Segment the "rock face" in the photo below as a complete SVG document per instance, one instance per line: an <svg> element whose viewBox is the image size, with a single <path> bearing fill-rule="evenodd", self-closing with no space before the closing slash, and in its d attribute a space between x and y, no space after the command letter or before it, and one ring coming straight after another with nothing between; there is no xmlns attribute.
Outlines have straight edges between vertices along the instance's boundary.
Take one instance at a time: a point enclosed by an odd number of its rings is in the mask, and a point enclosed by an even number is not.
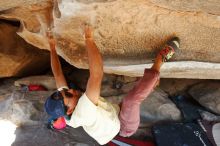
<svg viewBox="0 0 220 146"><path fill-rule="evenodd" d="M58 16L52 19L52 0L28 1L21 0L14 2L11 0L4 0L0 2L0 17L3 19L15 19L21 21L21 27L18 34L29 43L41 49L48 49L48 45L44 36L44 32L47 26L55 26L54 31L58 41L58 53L69 63L79 68L87 68L87 58L82 30L79 26L83 23L88 22L94 27L94 38L103 56L105 62L105 66L112 66L138 64L149 63L158 51L171 36L178 36L181 41L181 46L176 55L175 61L197 61L215 63L220 63L220 18L220 0L204 1L198 0L191 2L176 0L172 1L160 0L93 0L89 1L81 0L59 0L59 11L56 7L54 15ZM194 74L191 78L197 78ZM201 70L207 70L209 66L206 68ZM190 72L186 72L190 77ZM120 74L128 74L123 72Z"/></svg>
<svg viewBox="0 0 220 146"><path fill-rule="evenodd" d="M14 91L13 93L6 96L5 96L4 100L1 101L1 109L0 116L1 114L1 119L6 119L11 121L14 123L19 126L28 125L35 125L41 123L45 123L46 118L47 120L47 115L44 111L43 109L45 100L52 92L43 91L39 92L23 93L19 91Z"/></svg>
<svg viewBox="0 0 220 146"><path fill-rule="evenodd" d="M140 114L141 120L140 127L146 127L150 126L154 123L164 121L176 121L181 120L181 114L179 110L173 102L169 99L167 94L162 90L158 88L149 95L150 96L146 98L141 105L140 110L141 111ZM106 98L109 101L113 103L117 103L119 104L126 95L127 94L122 94L118 96L113 96Z"/></svg>
<svg viewBox="0 0 220 146"><path fill-rule="evenodd" d="M48 130L46 126L48 116L44 110L44 103L46 99L53 91L45 91L21 92L19 88L13 85L14 81L13 79L9 80L3 80L0 84L0 120L7 120L12 122L18 126L15 132L16 138L13 144L15 146L21 146L38 145L51 145L57 146L64 145L99 145L81 129L83 128L72 128L68 127L63 130L59 131L55 130ZM134 136L140 136L142 132L144 138L146 135L146 126L150 125L154 122L173 120L180 120L180 112L175 106L168 98L166 93L161 90L157 89L152 93L149 97L141 106L141 123L140 127L138 131ZM106 99L119 103L125 95L120 93L127 93L136 80L135 78L125 77L116 77L107 75L104 80L106 88L108 83L109 85L108 89L110 89L113 84L109 84L114 81L117 85L117 89L111 89L115 92L111 93L105 90L102 94L107 96ZM45 81L45 76L40 77L38 76L39 83L44 83L41 81ZM30 78L24 78L23 77L23 81L29 81ZM124 84L123 86L119 86L119 83ZM117 95L113 97L111 95Z"/></svg>
<svg viewBox="0 0 220 146"><path fill-rule="evenodd" d="M151 93L149 97L141 104L141 120L142 125L148 124L152 122L164 121L168 121L172 120L174 121L181 120L181 114L179 110L173 102L169 99L167 94L163 91L159 89L156 89L155 91Z"/></svg>
<svg viewBox="0 0 220 146"><path fill-rule="evenodd" d="M47 129L47 123L48 115L44 112L43 107L46 98L51 92L46 91L42 92L30 92L25 94L17 91L12 94L6 97L5 96L5 100L1 100L0 103L1 108L0 115L1 116L0 120L5 119L3 120L8 120L12 122L18 126L15 132L16 138L12 145L17 146L23 145L21 146L38 145L52 145L56 146L65 145L72 145L70 144L79 145L84 145L89 146L91 145L98 146L97 142L90 137L82 128L72 128L68 127L61 131L54 131Z"/></svg>
<svg viewBox="0 0 220 146"><path fill-rule="evenodd" d="M53 76L45 75L43 76L31 76L20 79L16 81L15 81L14 85L16 86L27 85L33 84L31 85L42 85L44 87L48 90L55 90L57 89L54 77Z"/></svg>
<svg viewBox="0 0 220 146"><path fill-rule="evenodd" d="M14 146L45 145L45 144L57 146L64 145L99 145L94 140L85 133L82 129L78 128L77 129L68 127L64 130L58 131L52 131L47 129L46 124L48 116L43 109L46 97L51 94L52 91L28 92L22 93L19 88L14 86L14 79L6 80L0 79L0 120L10 120L19 126L14 133L16 134L16 139L13 144ZM196 85L192 87L189 93L196 98L199 102L205 106L208 104L214 101L211 105L213 107L207 106L207 107L214 111L214 110L218 109L219 86L219 82L211 82L209 81L198 84L196 80L184 82L181 80L174 80L177 82L173 82L174 79L162 79L160 87L155 89L145 101L141 104L141 124L138 131L134 136L138 138L142 135L145 139L150 133L150 126L156 122L172 121L181 120L181 113L171 101L168 97L167 91L168 92L175 95L175 91L177 92L188 89L187 87L196 84ZM111 102L120 103L124 96L135 84L136 78L108 75L104 77L103 84L107 90L102 90L102 95L106 96L105 98ZM203 119L214 121L219 120L220 117L203 111L202 115ZM47 78L43 77L37 77L39 83L43 83ZM25 78L20 81L30 81L30 78ZM184 84L184 88L176 86L181 84ZM85 78L85 74L79 74L82 76L81 79ZM166 89L166 93L159 88L163 88ZM166 88L161 86L167 86ZM173 88L174 86L178 87ZM29 82L22 82L25 83Z"/></svg>
<svg viewBox="0 0 220 146"><path fill-rule="evenodd" d="M160 72L160 76L164 78L185 78L204 79L220 79L220 64L218 63L197 62L194 61L180 61L176 62L167 62L163 65L162 66ZM109 73L121 74L125 74L128 76L136 77L139 76L143 76L144 70L145 68L149 68L153 65L151 64L142 64L138 65L133 65L113 66L109 66L105 67L106 72Z"/></svg>
<svg viewBox="0 0 220 146"><path fill-rule="evenodd" d="M26 43L22 38L15 33L18 29L18 27L19 23L13 23L13 25L9 24L9 22L7 21L0 21L0 78L2 77L19 76L23 76L29 74L35 74L40 73L46 69L49 65L49 53L46 51L40 50L37 48L31 45Z"/></svg>
<svg viewBox="0 0 220 146"><path fill-rule="evenodd" d="M208 109L214 112L215 113L220 114L220 82L205 82L203 83L202 83L195 85L189 90L189 94L202 105Z"/></svg>

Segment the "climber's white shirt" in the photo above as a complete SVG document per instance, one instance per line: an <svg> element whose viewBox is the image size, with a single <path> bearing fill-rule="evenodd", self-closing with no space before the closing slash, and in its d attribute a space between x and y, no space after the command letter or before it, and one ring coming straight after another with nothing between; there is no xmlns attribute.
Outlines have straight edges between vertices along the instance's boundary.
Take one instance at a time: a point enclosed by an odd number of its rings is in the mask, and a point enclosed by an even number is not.
<svg viewBox="0 0 220 146"><path fill-rule="evenodd" d="M102 145L107 143L111 140L116 136L120 129L120 122L118 117L119 111L119 106L111 103L107 102L104 98L100 97L97 106L91 102L89 98L87 97L85 93L80 97L80 98L76 107L75 108L74 112L72 114L70 121L67 121L67 124L72 127L76 128L80 126L82 126L84 130L100 144Z"/></svg>

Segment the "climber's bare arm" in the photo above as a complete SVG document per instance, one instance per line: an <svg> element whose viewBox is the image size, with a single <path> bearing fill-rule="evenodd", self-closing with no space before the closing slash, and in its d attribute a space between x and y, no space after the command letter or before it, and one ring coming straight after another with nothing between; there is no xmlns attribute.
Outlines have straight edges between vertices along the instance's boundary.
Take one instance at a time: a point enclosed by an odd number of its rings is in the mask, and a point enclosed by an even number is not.
<svg viewBox="0 0 220 146"><path fill-rule="evenodd" d="M51 65L52 71L55 78L57 88L64 87L62 86L67 86L67 84L64 76L62 70L58 55L57 54L56 49L56 45L55 47L56 42L52 35L47 35L49 44L50 46L50 51Z"/></svg>
<svg viewBox="0 0 220 146"><path fill-rule="evenodd" d="M91 101L95 104L97 105L99 96L100 96L100 92L102 79L103 75L103 64L101 55L93 39L92 34L92 29L91 27L86 25L85 28L85 37L86 41L85 41L88 54L89 67L90 75L87 84L86 90L86 94Z"/></svg>

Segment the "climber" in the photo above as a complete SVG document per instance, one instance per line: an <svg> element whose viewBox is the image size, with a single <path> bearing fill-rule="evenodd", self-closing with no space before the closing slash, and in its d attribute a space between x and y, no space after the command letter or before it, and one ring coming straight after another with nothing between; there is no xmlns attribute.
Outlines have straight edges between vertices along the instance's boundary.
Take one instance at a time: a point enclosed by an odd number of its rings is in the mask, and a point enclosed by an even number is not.
<svg viewBox="0 0 220 146"><path fill-rule="evenodd" d="M51 52L51 66L55 78L58 91L48 98L44 105L47 112L51 117L50 121L53 128L60 129L64 128L66 124L74 128L82 126L85 131L101 145L105 144L114 138L118 134L124 137L128 137L135 133L138 128L140 120L140 104L151 92L158 83L159 79L160 68L162 64L174 56L175 50L179 48L179 39L175 37L171 39L157 55L153 65L150 69L145 69L143 77L138 81L136 85L124 98L119 109L119 106L105 101L100 95L101 84L103 75L103 64L101 55L93 39L92 30L90 26L86 25L84 30L85 32L85 42L88 55L90 77L89 77L85 93L81 94L78 90L69 89L63 74L55 46L55 40L52 35L48 35ZM70 119L64 117L70 114Z"/></svg>

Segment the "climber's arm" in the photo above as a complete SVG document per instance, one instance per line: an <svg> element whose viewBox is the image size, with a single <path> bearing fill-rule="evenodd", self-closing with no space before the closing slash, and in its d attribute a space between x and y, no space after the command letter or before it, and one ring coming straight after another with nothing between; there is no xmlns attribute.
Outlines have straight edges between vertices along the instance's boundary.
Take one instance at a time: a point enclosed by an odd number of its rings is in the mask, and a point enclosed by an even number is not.
<svg viewBox="0 0 220 146"><path fill-rule="evenodd" d="M103 64L101 55L93 39L92 35L92 31L91 27L87 26L85 26L85 36L86 42L85 40L87 52L88 53L89 69L90 75L87 84L86 90L86 94L91 101L95 104L99 103L98 102L98 99L100 95L101 84L103 75Z"/></svg>
<svg viewBox="0 0 220 146"><path fill-rule="evenodd" d="M55 78L56 84L56 85L58 89L65 86L67 87L67 83L63 74L63 73L59 59L59 58L56 51L56 45L55 47L56 42L52 35L48 35L48 40L50 47L50 51L51 65L52 71Z"/></svg>

